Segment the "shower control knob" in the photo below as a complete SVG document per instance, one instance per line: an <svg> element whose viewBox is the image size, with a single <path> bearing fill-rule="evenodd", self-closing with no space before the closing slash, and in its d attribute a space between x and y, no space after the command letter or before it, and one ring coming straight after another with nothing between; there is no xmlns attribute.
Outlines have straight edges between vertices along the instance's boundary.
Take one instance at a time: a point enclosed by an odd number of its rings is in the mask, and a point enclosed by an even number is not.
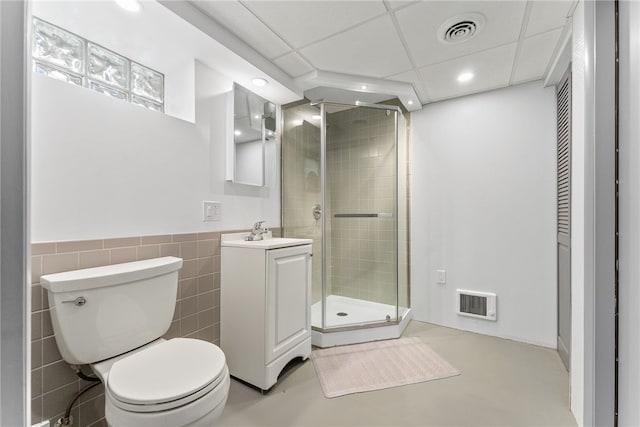
<svg viewBox="0 0 640 427"><path fill-rule="evenodd" d="M73 300L62 301L62 303L72 303L77 306L82 306L86 304L86 300L84 297L80 296Z"/></svg>

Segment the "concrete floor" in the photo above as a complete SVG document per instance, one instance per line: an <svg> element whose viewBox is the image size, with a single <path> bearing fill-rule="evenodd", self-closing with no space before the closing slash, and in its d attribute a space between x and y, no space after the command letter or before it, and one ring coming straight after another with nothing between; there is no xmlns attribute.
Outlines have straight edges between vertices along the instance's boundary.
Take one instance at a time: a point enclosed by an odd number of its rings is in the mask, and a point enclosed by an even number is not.
<svg viewBox="0 0 640 427"><path fill-rule="evenodd" d="M413 321L402 336L418 336L461 372L460 376L372 392L355 394L329 399L324 397L311 360L298 364L288 371L270 391L265 395L233 379L228 401L218 425L225 426L450 426L576 426L575 420L569 410L569 378L555 350Z"/></svg>

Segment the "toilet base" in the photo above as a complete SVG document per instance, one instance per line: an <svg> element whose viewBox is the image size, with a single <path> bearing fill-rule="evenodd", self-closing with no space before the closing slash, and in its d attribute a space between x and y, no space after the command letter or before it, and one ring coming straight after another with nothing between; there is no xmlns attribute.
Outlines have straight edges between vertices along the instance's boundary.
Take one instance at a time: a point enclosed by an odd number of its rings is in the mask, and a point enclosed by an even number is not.
<svg viewBox="0 0 640 427"><path fill-rule="evenodd" d="M221 416L228 397L230 385L230 379L228 370L225 366L224 380L208 394L195 401L183 406L166 411L141 413L124 411L113 404L112 399L107 390L105 394L105 416L107 424L111 427L212 427L217 419Z"/></svg>

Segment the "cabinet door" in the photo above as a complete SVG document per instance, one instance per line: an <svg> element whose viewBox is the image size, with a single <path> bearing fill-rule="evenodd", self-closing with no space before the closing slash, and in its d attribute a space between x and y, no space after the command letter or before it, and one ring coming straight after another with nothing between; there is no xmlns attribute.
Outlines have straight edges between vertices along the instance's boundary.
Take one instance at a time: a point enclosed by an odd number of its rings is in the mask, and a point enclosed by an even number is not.
<svg viewBox="0 0 640 427"><path fill-rule="evenodd" d="M311 245L269 250L267 251L266 318L266 346L265 363L267 364L309 336L311 332L310 317L311 261Z"/></svg>

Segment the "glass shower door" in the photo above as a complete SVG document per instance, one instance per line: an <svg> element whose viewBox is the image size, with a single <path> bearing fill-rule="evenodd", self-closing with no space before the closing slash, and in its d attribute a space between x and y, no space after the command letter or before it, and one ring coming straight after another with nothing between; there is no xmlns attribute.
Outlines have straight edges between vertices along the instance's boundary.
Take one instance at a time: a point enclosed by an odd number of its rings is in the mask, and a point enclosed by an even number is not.
<svg viewBox="0 0 640 427"><path fill-rule="evenodd" d="M325 240L324 329L343 328L398 320L398 300L397 171L398 160L397 141L397 127L398 111L394 108L355 106L325 103L326 125L326 152L324 202Z"/></svg>
<svg viewBox="0 0 640 427"><path fill-rule="evenodd" d="M324 332L371 326L387 325L399 321L408 305L407 267L406 144L398 144L398 137L406 138L406 122L396 106L363 106L345 105L325 102L313 105L306 101L283 108L282 156L282 224L284 237L309 238L313 240L312 301L311 315L313 328Z"/></svg>
<svg viewBox="0 0 640 427"><path fill-rule="evenodd" d="M312 249L313 253L312 268L312 296L311 321L313 328L322 329L322 251L323 241L321 179L321 105L310 105L307 101L303 103L283 109L282 158L282 225L284 237L307 238L313 240Z"/></svg>

